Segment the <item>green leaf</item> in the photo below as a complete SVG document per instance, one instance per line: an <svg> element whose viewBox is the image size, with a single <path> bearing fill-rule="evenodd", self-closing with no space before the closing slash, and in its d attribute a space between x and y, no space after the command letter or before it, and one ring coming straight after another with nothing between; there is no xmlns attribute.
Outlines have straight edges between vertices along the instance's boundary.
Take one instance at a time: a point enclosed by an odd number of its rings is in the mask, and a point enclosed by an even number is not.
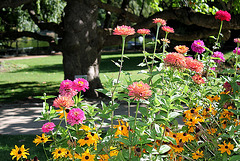
<svg viewBox="0 0 240 161"><path fill-rule="evenodd" d="M140 107L139 110L140 111L142 115L147 116L148 112L147 108L145 107Z"/></svg>
<svg viewBox="0 0 240 161"><path fill-rule="evenodd" d="M131 144L129 140L127 139L129 138L124 139L126 138L118 137L120 138L114 138L115 141L118 141L123 143L128 146L131 146Z"/></svg>
<svg viewBox="0 0 240 161"><path fill-rule="evenodd" d="M168 117L169 117L170 120L175 118L181 115L180 113L176 112L171 112Z"/></svg>
<svg viewBox="0 0 240 161"><path fill-rule="evenodd" d="M120 68L120 64L112 60L111 60L116 66Z"/></svg>
<svg viewBox="0 0 240 161"><path fill-rule="evenodd" d="M229 161L240 161L240 155L235 155L231 157Z"/></svg>
<svg viewBox="0 0 240 161"><path fill-rule="evenodd" d="M160 148L159 153L162 154L163 154L167 152L171 149L171 147L167 145L162 145Z"/></svg>

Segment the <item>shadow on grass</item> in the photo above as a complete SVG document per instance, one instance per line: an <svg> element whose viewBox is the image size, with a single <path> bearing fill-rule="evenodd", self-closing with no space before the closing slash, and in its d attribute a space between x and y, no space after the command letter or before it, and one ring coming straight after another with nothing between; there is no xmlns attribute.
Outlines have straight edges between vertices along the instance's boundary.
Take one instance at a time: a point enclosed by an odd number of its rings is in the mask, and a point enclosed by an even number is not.
<svg viewBox="0 0 240 161"><path fill-rule="evenodd" d="M16 70L18 71L14 71L11 73L24 72L36 72L47 73L51 73L62 72L63 70L63 65L61 64L56 64L52 65L46 65L32 66L24 69Z"/></svg>
<svg viewBox="0 0 240 161"><path fill-rule="evenodd" d="M29 100L33 98L35 96L41 96L44 94L42 93L47 93L49 95L58 95L59 86L59 82L50 82L46 83L32 82L18 82L16 83L10 83L0 84L1 93L0 98L0 102L5 103L12 103L18 100Z"/></svg>

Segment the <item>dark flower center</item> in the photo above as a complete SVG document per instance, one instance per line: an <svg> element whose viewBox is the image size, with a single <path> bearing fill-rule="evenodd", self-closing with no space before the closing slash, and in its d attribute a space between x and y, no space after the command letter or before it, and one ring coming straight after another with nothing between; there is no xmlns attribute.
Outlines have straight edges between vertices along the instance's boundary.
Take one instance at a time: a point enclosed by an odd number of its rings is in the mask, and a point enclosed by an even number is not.
<svg viewBox="0 0 240 161"><path fill-rule="evenodd" d="M92 136L94 136L94 133L91 133Z"/></svg>
<svg viewBox="0 0 240 161"><path fill-rule="evenodd" d="M18 154L22 154L22 153L19 149Z"/></svg>
<svg viewBox="0 0 240 161"><path fill-rule="evenodd" d="M192 108L191 113L194 113L196 111L193 109Z"/></svg>
<svg viewBox="0 0 240 161"><path fill-rule="evenodd" d="M176 134L173 134L173 137L176 138Z"/></svg>
<svg viewBox="0 0 240 161"><path fill-rule="evenodd" d="M121 129L122 130L125 128L122 126Z"/></svg>
<svg viewBox="0 0 240 161"><path fill-rule="evenodd" d="M41 138L41 142L42 141L45 139Z"/></svg>
<svg viewBox="0 0 240 161"><path fill-rule="evenodd" d="M58 153L59 155L61 152L61 150L59 150Z"/></svg>
<svg viewBox="0 0 240 161"><path fill-rule="evenodd" d="M89 156L85 156L85 159L89 159Z"/></svg>
<svg viewBox="0 0 240 161"><path fill-rule="evenodd" d="M183 133L183 136L187 136L187 133Z"/></svg>
<svg viewBox="0 0 240 161"><path fill-rule="evenodd" d="M70 110L68 109L64 110L67 112L65 113L69 113Z"/></svg>
<svg viewBox="0 0 240 161"><path fill-rule="evenodd" d="M210 111L210 109L208 108L206 108L206 111Z"/></svg>
<svg viewBox="0 0 240 161"><path fill-rule="evenodd" d="M89 140L89 138L87 136L83 139L85 140Z"/></svg>
<svg viewBox="0 0 240 161"><path fill-rule="evenodd" d="M166 131L169 132L170 132L170 129L166 128Z"/></svg>
<svg viewBox="0 0 240 161"><path fill-rule="evenodd" d="M228 146L225 146L226 149L228 149Z"/></svg>
<svg viewBox="0 0 240 161"><path fill-rule="evenodd" d="M140 148L136 148L136 151L139 152L142 150Z"/></svg>

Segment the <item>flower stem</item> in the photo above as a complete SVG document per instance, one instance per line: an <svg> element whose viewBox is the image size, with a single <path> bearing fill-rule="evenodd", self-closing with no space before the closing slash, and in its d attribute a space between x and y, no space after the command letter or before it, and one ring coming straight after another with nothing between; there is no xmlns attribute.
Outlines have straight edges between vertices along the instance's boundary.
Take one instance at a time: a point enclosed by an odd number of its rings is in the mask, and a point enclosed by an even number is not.
<svg viewBox="0 0 240 161"><path fill-rule="evenodd" d="M239 47L239 43L237 43L237 46L236 57L235 70L234 78L235 76L236 78L237 72L237 68L238 64L237 66L238 60L238 53Z"/></svg>
<svg viewBox="0 0 240 161"><path fill-rule="evenodd" d="M219 44L218 43L221 32L223 24L223 21L221 21L220 27L218 35L216 42L216 47L221 47L217 45ZM214 49L213 50L214 52Z"/></svg>
<svg viewBox="0 0 240 161"><path fill-rule="evenodd" d="M45 147L43 142L43 147L45 155L47 159L48 161L49 159L46 152Z"/></svg>
<svg viewBox="0 0 240 161"><path fill-rule="evenodd" d="M136 121L139 108L139 104L140 104L138 100L137 104L135 117L134 124L134 129L133 127L134 131L136 127Z"/></svg>
<svg viewBox="0 0 240 161"><path fill-rule="evenodd" d="M154 61L156 50L158 38L159 31L160 25L157 25L157 30L155 43L153 56L152 59L152 64L150 72L152 73L153 69Z"/></svg>
<svg viewBox="0 0 240 161"><path fill-rule="evenodd" d="M143 35L143 49L144 59L146 64L148 68L149 73L150 72L150 68L148 64L146 53L145 44L145 35Z"/></svg>

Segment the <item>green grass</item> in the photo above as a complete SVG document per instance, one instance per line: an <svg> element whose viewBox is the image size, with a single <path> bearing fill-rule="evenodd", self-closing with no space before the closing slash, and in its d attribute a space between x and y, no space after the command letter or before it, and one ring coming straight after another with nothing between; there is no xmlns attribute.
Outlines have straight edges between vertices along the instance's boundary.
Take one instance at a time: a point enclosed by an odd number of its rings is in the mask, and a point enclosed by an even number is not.
<svg viewBox="0 0 240 161"><path fill-rule="evenodd" d="M62 62L62 56L52 56L40 58L27 59L15 60L7 60L3 62L8 65L12 69L7 72L1 72L0 83L1 94L0 95L0 102L11 102L19 100L31 99L32 97L37 95L41 95L45 92L49 94L53 94L57 95L60 83L64 78ZM112 53L104 54L103 53L100 68L100 78L103 84L106 83L105 75L109 77L117 78L119 68L112 62L113 59L116 63L120 58L122 54ZM142 62L143 57L141 53L136 53L134 54L126 54L130 59L125 58L124 61L123 70L128 72L133 75L132 79L142 78L143 76L136 73L143 69L142 67L138 67L137 65ZM122 75L120 80L124 81L128 77Z"/></svg>
<svg viewBox="0 0 240 161"><path fill-rule="evenodd" d="M0 135L0 160L5 161L11 161L11 157L10 154L11 150L15 148L15 144L16 145L19 147L24 144L25 145L24 147L29 149L30 156L28 156L28 160L29 158L33 159L36 155L37 156L39 160L43 161L46 160L42 146L42 145L39 144L37 147L36 144L32 142L36 136L34 135ZM48 155L50 156L49 152Z"/></svg>

